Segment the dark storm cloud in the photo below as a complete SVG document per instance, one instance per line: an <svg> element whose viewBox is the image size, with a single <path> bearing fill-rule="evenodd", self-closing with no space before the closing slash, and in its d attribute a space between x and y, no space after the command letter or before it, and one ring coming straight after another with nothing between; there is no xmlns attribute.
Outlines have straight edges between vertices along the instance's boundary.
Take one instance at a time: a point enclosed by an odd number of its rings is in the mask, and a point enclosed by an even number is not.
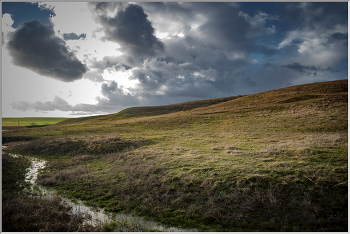
<svg viewBox="0 0 350 234"><path fill-rule="evenodd" d="M130 4L123 10L118 11L116 15L112 18L105 15L98 16L98 22L104 25L105 39L118 43L127 54L131 56L144 57L151 57L156 55L165 50L162 42L154 35L155 31L143 10L139 5ZM103 6L100 6L99 9L103 8Z"/></svg>
<svg viewBox="0 0 350 234"><path fill-rule="evenodd" d="M290 64L282 66L303 74L303 75L310 76L314 76L318 74L318 72L327 71L334 73L339 72L339 70L334 70L329 67L328 67L324 69L320 67L317 67L313 65L309 66L305 66L298 63L292 63L294 64Z"/></svg>
<svg viewBox="0 0 350 234"><path fill-rule="evenodd" d="M257 46L256 36L262 36L270 38L270 36L274 34L275 29L272 27L271 23L279 20L278 15L270 15L264 12L258 12L253 15L249 15L242 11L238 6L238 4L222 3L187 3L194 8L197 13L207 18L204 23L197 28L191 35L197 40L201 41L207 45L212 46L219 50L241 52L248 53L256 51ZM269 26L267 28L267 22Z"/></svg>
<svg viewBox="0 0 350 234"><path fill-rule="evenodd" d="M190 24L197 16L198 12L194 9L190 7L185 3L169 2L138 2L137 4L141 6L148 15L152 23L156 25L158 30L165 31L172 33L177 33L181 32L185 34L192 28ZM162 19L166 18L166 21L162 20Z"/></svg>
<svg viewBox="0 0 350 234"><path fill-rule="evenodd" d="M84 39L86 38L86 34L81 34L78 36L77 34L73 33L65 33L63 34L64 40L79 40L80 38Z"/></svg>
<svg viewBox="0 0 350 234"><path fill-rule="evenodd" d="M347 33L343 33L337 32L338 33L333 33L328 40L328 43L342 43L345 45L343 46L348 46L348 35Z"/></svg>
<svg viewBox="0 0 350 234"><path fill-rule="evenodd" d="M204 24L183 37L173 37L164 41L164 52L153 59L149 58L134 65L132 71L130 79L139 81L137 88L133 89L132 92L154 95L158 93L163 93L164 97L174 94L175 87L179 95L194 95L198 98L198 92L196 82L200 82L206 87L212 87L210 93L214 92L229 95L236 91L241 87L247 88L255 85L254 81L247 75L244 72L240 67L254 62L254 59L248 54L256 49L253 38L257 34L256 29L260 32L264 32L264 24L260 21L253 24L254 19L242 17L238 9L227 4L218 3L214 4L201 3L195 4L180 4L146 3L141 3L147 13L152 12L160 15L165 14L162 10L175 9L189 19L196 19L196 15L190 16L189 12L205 15L206 19ZM111 58L104 58L103 60L94 62L94 66L88 66L91 68L100 69L101 72L112 64L131 64L122 56ZM272 50L268 51L263 51L269 56L277 52ZM123 11L119 11L114 19L118 18L119 12L128 12L129 6ZM207 94L202 92L201 98L206 98ZM159 18L153 16L154 20ZM185 22L190 25L191 22ZM262 17L270 17L266 15Z"/></svg>
<svg viewBox="0 0 350 234"><path fill-rule="evenodd" d="M338 32L333 34L332 34L330 38L330 39L335 40L347 40L348 38L348 34Z"/></svg>
<svg viewBox="0 0 350 234"><path fill-rule="evenodd" d="M224 93L228 96L241 91L244 89L248 89L253 87L256 86L255 82L247 75L243 69L236 69L236 70L226 73L222 79L213 82L209 82L213 85L212 86Z"/></svg>
<svg viewBox="0 0 350 234"><path fill-rule="evenodd" d="M102 84L101 89L101 93L105 96L109 96L114 92L118 90L120 92L122 92L122 90L118 89L118 84L114 81L113 80L110 84L104 83Z"/></svg>
<svg viewBox="0 0 350 234"><path fill-rule="evenodd" d="M269 70L271 69L275 69L275 66L269 62L265 62L267 63L262 64L263 67Z"/></svg>
<svg viewBox="0 0 350 234"><path fill-rule="evenodd" d="M271 20L277 18L260 12L259 15L251 17L243 14L235 4L219 3L137 3L143 7L132 5L125 6L121 11L120 7L113 18L107 16L107 12L111 13L116 7L109 4L92 5L98 22L102 24L107 38L120 44L126 53L122 56L105 58L100 61L92 61L90 68L97 69L102 73L104 69L115 65L115 70L120 69L120 65L133 67L130 79L137 79L140 83L134 92L147 92L151 94L159 93L161 89L165 96L169 94L174 86L183 86L187 91L181 90L189 94L195 92L195 81L205 83L220 92L230 94L241 85L245 87L254 86L254 82L244 71L241 67L256 61L248 54L257 50L254 37L262 33L267 33L264 23L267 19ZM185 33L183 37L174 36L161 42L154 36L153 22L158 28L175 27L173 31ZM266 57L271 57L278 52L271 48L263 48ZM135 58L143 57L148 59L141 61L135 61L130 58L129 54L133 54ZM191 27L199 22L203 24L195 30ZM164 51L157 55L155 60L151 58L157 54L153 51ZM150 22L147 15L154 21ZM202 97L207 96L203 92ZM170 22L174 22L175 26ZM143 29L139 29L142 25Z"/></svg>
<svg viewBox="0 0 350 234"><path fill-rule="evenodd" d="M108 99L103 99L97 98L100 102L96 105L102 108L111 108L115 110L117 108L135 105L135 106L139 105L138 96L139 95L130 95L129 93L125 93L118 85L116 81L110 81L112 82L102 84L101 89L101 94Z"/></svg>
<svg viewBox="0 0 350 234"><path fill-rule="evenodd" d="M247 75L243 75L241 67L249 64L254 61L249 55L245 53L227 50L225 51L212 47L207 46L199 40L195 43L189 40L183 40L179 39L168 40L166 43L166 56L173 58L170 63L165 61L161 63L160 62L154 63L154 66L148 66L152 69L158 69L163 66L169 68L161 68L171 76L182 76L186 78L185 82L193 83L199 79L204 83L208 83L217 89L218 91L223 92L227 95L233 94L240 84L246 87L255 83ZM193 79L194 74L198 74L198 75L194 81ZM243 81L247 78L247 82Z"/></svg>
<svg viewBox="0 0 350 234"><path fill-rule="evenodd" d="M222 3L202 3L200 8L206 15L208 19L203 25L199 26L198 30L203 37L202 41L209 45L213 45L218 49L233 50L249 52L255 50L255 44L252 37L249 35L251 31L252 27L250 23L243 17L239 13L239 8L231 7L226 4Z"/></svg>
<svg viewBox="0 0 350 234"><path fill-rule="evenodd" d="M129 3L121 2L89 2L88 4L91 10L98 14L99 15L107 16L108 12L113 12L117 9L119 10L125 8L128 4Z"/></svg>
<svg viewBox="0 0 350 234"><path fill-rule="evenodd" d="M193 18L193 14L197 13L193 10L195 9L186 8L182 5L176 2L139 2L138 4L144 8L146 8L148 12L152 14L161 13L167 15L172 15L172 17L176 17L179 20L184 17L188 19Z"/></svg>
<svg viewBox="0 0 350 234"><path fill-rule="evenodd" d="M185 39L178 38L170 39L165 42L166 48L165 56L158 58L159 62L156 63L157 65L162 66L180 66L177 68L172 68L171 71L172 72L176 71L176 69L183 70L185 69L189 72L193 72L202 69L207 69L210 67L224 73L227 69L231 70L250 62L246 57L232 58L228 58L230 55L230 50L223 51L213 47L205 45L202 41L190 37L186 37ZM232 53L236 53L233 50ZM160 61L164 61L164 62L160 63Z"/></svg>
<svg viewBox="0 0 350 234"><path fill-rule="evenodd" d="M48 76L64 82L70 82L82 78L82 75L88 70L85 65L81 63L67 47L63 39L56 37L52 26L48 25L42 25L40 21L34 20L29 22L23 23L10 35L10 39L7 45L7 47L15 65L29 69L43 76Z"/></svg>

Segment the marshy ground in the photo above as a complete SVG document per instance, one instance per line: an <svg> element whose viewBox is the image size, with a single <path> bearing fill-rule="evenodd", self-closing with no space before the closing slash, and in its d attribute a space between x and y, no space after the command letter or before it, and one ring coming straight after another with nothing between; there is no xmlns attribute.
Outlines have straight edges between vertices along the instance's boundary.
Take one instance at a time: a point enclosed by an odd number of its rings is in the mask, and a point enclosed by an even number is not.
<svg viewBox="0 0 350 234"><path fill-rule="evenodd" d="M3 143L8 146L8 151L39 157L50 162L38 178L38 183L55 189L69 198L83 200L88 205L102 207L111 212L124 212L155 220L164 224L177 227L194 228L204 231L348 231L348 84L346 80L296 86L234 98L210 104L177 104L178 106L131 108L113 115L65 120L57 124L41 128L19 129L3 132ZM115 230L119 224L113 223L108 230ZM13 213L20 212L13 208Z"/></svg>

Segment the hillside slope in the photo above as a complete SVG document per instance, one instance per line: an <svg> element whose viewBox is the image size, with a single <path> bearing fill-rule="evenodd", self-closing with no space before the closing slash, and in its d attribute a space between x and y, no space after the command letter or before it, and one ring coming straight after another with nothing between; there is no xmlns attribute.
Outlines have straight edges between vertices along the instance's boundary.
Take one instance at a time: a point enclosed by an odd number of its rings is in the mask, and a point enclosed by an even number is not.
<svg viewBox="0 0 350 234"><path fill-rule="evenodd" d="M79 122L37 128L3 132L3 141L11 152L33 155L50 161L47 170L37 178L40 185L53 187L66 196L83 200L88 204L103 207L109 211L131 213L174 226L197 228L202 231L348 231L348 80L340 80L294 86L245 96L218 104L165 114L152 115L159 112L148 108L135 119L130 113L108 115Z"/></svg>
<svg viewBox="0 0 350 234"><path fill-rule="evenodd" d="M348 80L339 80L335 81L315 83L294 86L248 95L244 95L196 101L186 102L177 104L160 106L134 107L128 108L115 114L102 115L70 119L57 123L61 125L82 122L87 123L96 123L106 121L110 121L126 119L136 117L141 117L154 116L182 112L180 115L186 115L192 113L200 114L204 115L209 114L228 113L262 109L282 109L291 106L300 105L300 102L305 104L305 101L319 105L327 106L331 103L347 100L348 84ZM184 110L189 112L187 113L183 113Z"/></svg>
<svg viewBox="0 0 350 234"><path fill-rule="evenodd" d="M338 80L336 81L315 83L300 85L258 93L245 96L236 100L233 100L210 107L197 109L194 112L198 113L210 111L211 112L220 112L225 111L229 112L253 109L272 108L278 106L289 106L281 104L300 104L299 102L309 101L311 103L325 106L329 103L340 101L346 101L348 98L348 80Z"/></svg>
<svg viewBox="0 0 350 234"><path fill-rule="evenodd" d="M241 97L243 96L231 96L233 97L228 97L211 99L195 101L181 103L170 105L158 106L136 107L129 108L122 111L112 116L117 119L134 117L138 117L151 116L167 114L184 111L187 111L198 108L212 106L221 103L236 99Z"/></svg>
<svg viewBox="0 0 350 234"><path fill-rule="evenodd" d="M85 117L70 119L57 123L60 125L65 124L76 123L91 120L93 120L93 122L100 121L112 120L125 119L134 117L138 117L153 116L173 113L176 112L186 111L198 108L210 106L220 103L229 101L238 98L242 97L241 95L239 96L235 96L220 98L211 99L185 102L176 104L169 105L155 106L149 106L133 107L125 109L115 114L103 115Z"/></svg>

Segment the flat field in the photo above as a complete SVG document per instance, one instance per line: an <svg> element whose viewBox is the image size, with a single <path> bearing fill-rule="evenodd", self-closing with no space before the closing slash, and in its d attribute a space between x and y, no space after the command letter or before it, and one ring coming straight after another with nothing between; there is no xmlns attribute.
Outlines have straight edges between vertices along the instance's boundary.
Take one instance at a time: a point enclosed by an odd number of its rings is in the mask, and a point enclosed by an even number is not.
<svg viewBox="0 0 350 234"><path fill-rule="evenodd" d="M83 200L90 205L103 207L112 212L125 212L153 219L164 224L198 229L202 231L348 231L348 80L336 81L295 86L241 97L217 104L168 114L143 116L134 111L132 117L120 118L116 115L108 115L72 122L65 122L45 127L3 132L3 140L9 151L40 157L51 162L38 178L38 184L53 187L66 196Z"/></svg>
<svg viewBox="0 0 350 234"><path fill-rule="evenodd" d="M2 118L2 124L3 126L14 125L26 126L41 125L49 125L57 123L67 119L69 119L70 118L50 117L25 117L23 118Z"/></svg>

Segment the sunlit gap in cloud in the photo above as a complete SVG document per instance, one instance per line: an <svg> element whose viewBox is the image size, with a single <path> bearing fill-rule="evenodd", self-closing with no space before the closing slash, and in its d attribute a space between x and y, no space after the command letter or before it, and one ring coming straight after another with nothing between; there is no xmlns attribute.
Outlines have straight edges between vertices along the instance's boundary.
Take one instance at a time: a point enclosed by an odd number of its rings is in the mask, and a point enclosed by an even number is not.
<svg viewBox="0 0 350 234"><path fill-rule="evenodd" d="M124 93L129 94L133 94L130 90L131 88L135 88L140 82L136 79L132 80L128 78L132 75L130 70L124 72L122 71L116 71L112 68L109 69L105 69L102 74L104 80L111 82L111 81L115 81L118 85L118 87L124 91Z"/></svg>
<svg viewBox="0 0 350 234"><path fill-rule="evenodd" d="M182 32L178 33L175 33L171 34L166 32L162 33L160 32L156 32L155 34L157 38L161 39L162 40L167 39L171 39L173 37L182 37L180 38L184 37L184 34Z"/></svg>

